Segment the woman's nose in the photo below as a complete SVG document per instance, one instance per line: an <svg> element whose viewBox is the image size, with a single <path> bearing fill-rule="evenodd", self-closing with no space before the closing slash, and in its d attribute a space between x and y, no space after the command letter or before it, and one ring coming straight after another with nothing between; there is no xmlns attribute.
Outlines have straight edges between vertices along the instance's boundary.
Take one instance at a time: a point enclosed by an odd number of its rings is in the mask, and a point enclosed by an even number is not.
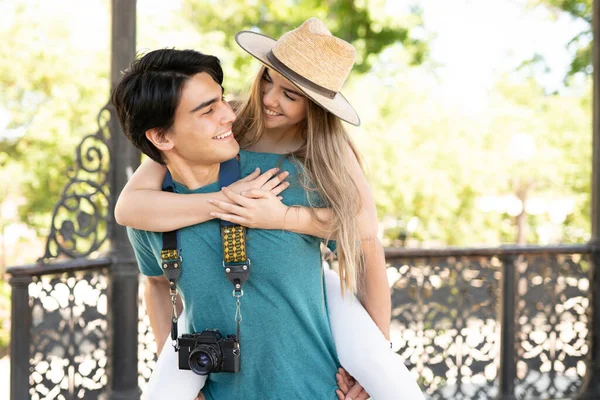
<svg viewBox="0 0 600 400"><path fill-rule="evenodd" d="M274 107L278 106L276 95L274 90L268 90L264 93L263 98L263 102L265 106L270 107Z"/></svg>

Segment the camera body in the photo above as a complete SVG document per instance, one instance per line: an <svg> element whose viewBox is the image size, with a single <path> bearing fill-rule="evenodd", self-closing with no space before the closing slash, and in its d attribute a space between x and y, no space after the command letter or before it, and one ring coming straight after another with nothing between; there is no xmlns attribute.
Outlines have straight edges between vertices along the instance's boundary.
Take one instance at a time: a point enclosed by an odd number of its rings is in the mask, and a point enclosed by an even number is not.
<svg viewBox="0 0 600 400"><path fill-rule="evenodd" d="M178 339L179 351L179 369L190 370L199 375L207 375L211 373L224 372L235 373L240 371L240 350L239 343L235 335L230 335L224 338L219 331L215 329L207 329L199 333L184 334Z"/></svg>

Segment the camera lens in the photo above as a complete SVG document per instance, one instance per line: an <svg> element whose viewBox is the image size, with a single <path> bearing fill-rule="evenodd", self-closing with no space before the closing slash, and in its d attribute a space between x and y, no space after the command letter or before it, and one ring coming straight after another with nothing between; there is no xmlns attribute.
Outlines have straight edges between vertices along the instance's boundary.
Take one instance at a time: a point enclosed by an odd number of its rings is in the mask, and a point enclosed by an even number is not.
<svg viewBox="0 0 600 400"><path fill-rule="evenodd" d="M213 371L219 364L219 357L216 351L212 346L206 345L199 345L190 353L189 358L189 365L191 370L195 373L199 375L207 375Z"/></svg>

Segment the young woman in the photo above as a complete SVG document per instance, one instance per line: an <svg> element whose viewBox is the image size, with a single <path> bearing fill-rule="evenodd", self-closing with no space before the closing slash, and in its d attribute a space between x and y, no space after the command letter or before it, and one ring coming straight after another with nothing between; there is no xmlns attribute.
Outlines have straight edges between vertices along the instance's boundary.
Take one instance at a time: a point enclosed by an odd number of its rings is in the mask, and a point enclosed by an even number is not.
<svg viewBox="0 0 600 400"><path fill-rule="evenodd" d="M355 110L339 92L354 63L354 48L346 42L333 36L318 19L312 18L296 29L283 35L278 41L256 33L246 31L238 33L236 40L240 46L263 64L251 89L249 97L239 108L233 132L241 147L240 162L257 166L269 172L259 177L258 170L235 184L216 193L179 195L159 191L166 171L164 167L152 161L145 161L135 173L121 194L115 212L118 223L140 229L159 232L172 230L218 218L253 228L294 232L300 236L311 235L336 242L341 289L357 293L363 305L388 341L391 307L383 250L377 238L377 219L374 201L367 181L361 168L358 155L343 125L342 120L358 126L360 122ZM289 174L288 186L282 200L271 189ZM366 398L366 392L358 384L344 391L353 398ZM295 238L278 250L293 259ZM321 271L320 261L310 258L305 261ZM285 170L275 178L268 180L278 169ZM351 382L343 376L337 380Z"/></svg>

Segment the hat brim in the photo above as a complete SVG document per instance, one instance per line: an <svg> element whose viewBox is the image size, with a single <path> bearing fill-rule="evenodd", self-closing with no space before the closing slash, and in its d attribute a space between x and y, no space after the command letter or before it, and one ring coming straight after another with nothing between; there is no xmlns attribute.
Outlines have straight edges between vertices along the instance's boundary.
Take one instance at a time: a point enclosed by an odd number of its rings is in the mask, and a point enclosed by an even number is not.
<svg viewBox="0 0 600 400"><path fill-rule="evenodd" d="M284 71L273 66L268 60L266 55L273 47L276 42L274 39L256 32L248 31L240 31L235 36L235 40L240 47L267 67L276 71L289 80L308 97L325 109L344 121L356 126L360 126L360 119L357 113L344 96L339 91L333 99L322 95L296 81Z"/></svg>

